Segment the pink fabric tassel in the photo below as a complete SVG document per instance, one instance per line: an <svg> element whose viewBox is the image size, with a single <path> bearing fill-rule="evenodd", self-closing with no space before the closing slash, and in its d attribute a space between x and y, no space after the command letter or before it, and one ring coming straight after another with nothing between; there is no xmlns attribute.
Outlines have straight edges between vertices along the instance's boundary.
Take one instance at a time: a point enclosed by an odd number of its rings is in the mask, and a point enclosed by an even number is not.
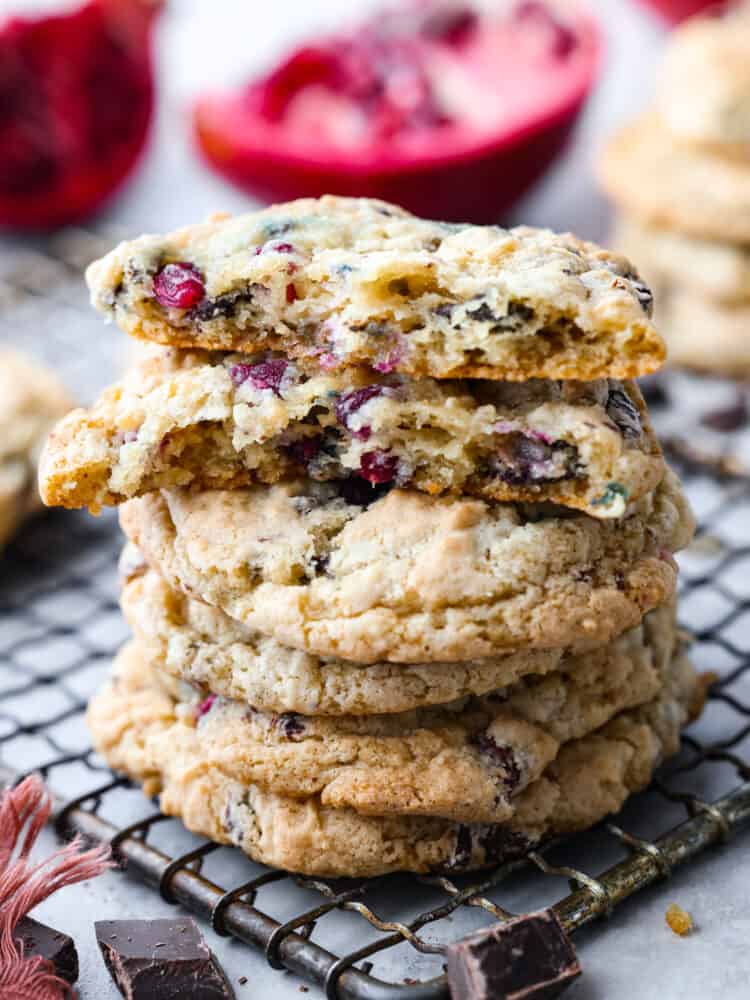
<svg viewBox="0 0 750 1000"><path fill-rule="evenodd" d="M109 848L104 844L82 853L80 837L76 839L40 862L32 863L28 855L51 813L51 799L40 777L32 775L0 798L0 996L5 1000L56 1000L74 994L69 985L56 976L50 963L37 956L25 957L22 946L13 939L13 931L19 920L41 902L62 887L96 876L112 865Z"/></svg>

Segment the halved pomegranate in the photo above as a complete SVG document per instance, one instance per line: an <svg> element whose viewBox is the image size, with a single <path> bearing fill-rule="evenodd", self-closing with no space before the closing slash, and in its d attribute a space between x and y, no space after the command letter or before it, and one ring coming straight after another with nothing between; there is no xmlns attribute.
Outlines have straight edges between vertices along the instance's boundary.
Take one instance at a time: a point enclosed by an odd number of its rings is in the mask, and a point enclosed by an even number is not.
<svg viewBox="0 0 750 1000"><path fill-rule="evenodd" d="M378 197L399 203L418 214L459 221L491 222L537 179L563 146L595 78L600 44L595 22L570 5L521 0L492 16L457 0L433 0L386 11L345 34L323 38L293 52L280 66L234 95L206 96L197 103L194 114L197 141L208 162L233 182L262 199L279 200L326 193Z"/></svg>
<svg viewBox="0 0 750 1000"><path fill-rule="evenodd" d="M655 10L670 24L676 24L692 16L712 8L719 10L727 5L723 3L717 3L717 0L641 0L641 2Z"/></svg>
<svg viewBox="0 0 750 1000"><path fill-rule="evenodd" d="M145 0L92 0L73 12L38 18L11 17L0 24L0 226L24 229L52 228L87 217L112 195L132 169L144 147L153 108L153 82L150 33L158 3Z"/></svg>

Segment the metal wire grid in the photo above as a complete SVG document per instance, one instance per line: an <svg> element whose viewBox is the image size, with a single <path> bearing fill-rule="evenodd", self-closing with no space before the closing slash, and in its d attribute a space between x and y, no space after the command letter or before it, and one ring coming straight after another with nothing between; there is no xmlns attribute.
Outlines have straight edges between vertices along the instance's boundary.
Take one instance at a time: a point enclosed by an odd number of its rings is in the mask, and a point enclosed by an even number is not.
<svg viewBox="0 0 750 1000"><path fill-rule="evenodd" d="M126 634L118 610L115 566L120 542L113 518L51 513L22 532L0 562L0 780L14 781L33 770L42 771L59 797L54 819L61 837L78 831L93 839L109 841L126 868L155 886L167 902L177 902L209 919L217 934L231 934L263 951L272 967L291 970L323 987L327 996L368 1000L403 997L419 1000L448 996L441 959L444 943L457 935L450 917L471 914L474 927L538 905L548 905L559 893L560 878L571 880L571 892L553 904L567 930L575 931L714 843L722 842L750 819L750 477L709 474L692 444L683 474L702 523L696 543L683 559L682 614L693 625L695 662L717 674L703 719L683 738L683 750L646 792L627 805L618 820L478 876L462 878L393 876L369 880L323 880L297 877L251 864L235 852L187 835L176 821L168 820L126 780L111 773L89 748L83 718L87 700ZM84 398L92 392L83 375L94 367L101 382L112 375L111 341L85 333L92 321L79 285L80 258L97 250L86 233L76 235L43 254L29 247L23 265L0 254L0 331L38 351L41 321L45 359L63 368ZM393 949L407 950L401 965L414 976L383 979L377 965ZM596 877L585 872L584 865L593 842L612 860ZM672 450L685 459L685 445L677 440Z"/></svg>

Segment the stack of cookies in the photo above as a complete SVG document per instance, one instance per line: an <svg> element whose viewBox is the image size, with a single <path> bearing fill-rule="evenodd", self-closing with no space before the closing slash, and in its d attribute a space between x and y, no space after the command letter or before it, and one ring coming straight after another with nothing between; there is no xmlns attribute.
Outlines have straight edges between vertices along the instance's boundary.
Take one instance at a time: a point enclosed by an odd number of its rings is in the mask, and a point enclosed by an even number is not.
<svg viewBox="0 0 750 1000"><path fill-rule="evenodd" d="M750 159L750 6L742 4L720 17L705 17L686 22L670 38L654 107L612 139L602 158L600 174L605 187L620 211L613 244L638 260L657 294L657 319L669 345L670 361L693 368L744 377L750 375Z"/></svg>
<svg viewBox="0 0 750 1000"><path fill-rule="evenodd" d="M303 201L122 244L87 273L95 304L129 333L157 344L92 407L60 421L47 446L40 478L45 502L70 507L118 504L128 544L122 557L122 605L135 637L119 654L113 677L91 703L89 719L96 746L113 767L137 779L192 830L240 847L258 861L306 873L357 876L397 870L469 869L497 863L552 834L583 828L618 808L678 746L680 729L695 709L699 688L674 628L675 552L689 541L694 526L679 484L665 466L633 376L657 369L665 350L650 320L651 294L626 261L589 243L543 230L449 225L418 219L387 203L329 197Z"/></svg>

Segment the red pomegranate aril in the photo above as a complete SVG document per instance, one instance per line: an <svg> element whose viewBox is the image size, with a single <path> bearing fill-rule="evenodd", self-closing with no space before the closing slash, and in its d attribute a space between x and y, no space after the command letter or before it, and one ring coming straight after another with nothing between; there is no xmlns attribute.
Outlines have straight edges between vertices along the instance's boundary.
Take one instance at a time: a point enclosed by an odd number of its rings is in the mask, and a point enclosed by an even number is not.
<svg viewBox="0 0 750 1000"><path fill-rule="evenodd" d="M376 398L384 393L383 387L378 385L371 385L342 394L335 404L335 411L338 422L349 430L354 438L364 441L370 437L371 431L370 426L363 426L357 430L353 430L350 425L351 416L372 399Z"/></svg>
<svg viewBox="0 0 750 1000"><path fill-rule="evenodd" d="M187 310L199 304L205 296L205 288L202 274L193 265L183 262L166 264L156 275L153 283L154 295L158 302L166 308L177 308Z"/></svg>
<svg viewBox="0 0 750 1000"><path fill-rule="evenodd" d="M210 694L200 703L197 709L197 718L199 719L206 715L212 709L217 697L215 694Z"/></svg>
<svg viewBox="0 0 750 1000"><path fill-rule="evenodd" d="M373 450L362 455L360 466L359 475L372 484L383 484L391 482L396 478L398 463L397 457L386 452L378 450Z"/></svg>
<svg viewBox="0 0 750 1000"><path fill-rule="evenodd" d="M244 364L233 365L230 369L230 376L236 385L240 385L249 380L253 388L261 390L270 389L278 396L280 395L280 386L289 363L282 359L273 359L252 365Z"/></svg>
<svg viewBox="0 0 750 1000"><path fill-rule="evenodd" d="M294 283L289 283L286 287L286 299L287 303L291 304L295 302L298 297L296 289Z"/></svg>

